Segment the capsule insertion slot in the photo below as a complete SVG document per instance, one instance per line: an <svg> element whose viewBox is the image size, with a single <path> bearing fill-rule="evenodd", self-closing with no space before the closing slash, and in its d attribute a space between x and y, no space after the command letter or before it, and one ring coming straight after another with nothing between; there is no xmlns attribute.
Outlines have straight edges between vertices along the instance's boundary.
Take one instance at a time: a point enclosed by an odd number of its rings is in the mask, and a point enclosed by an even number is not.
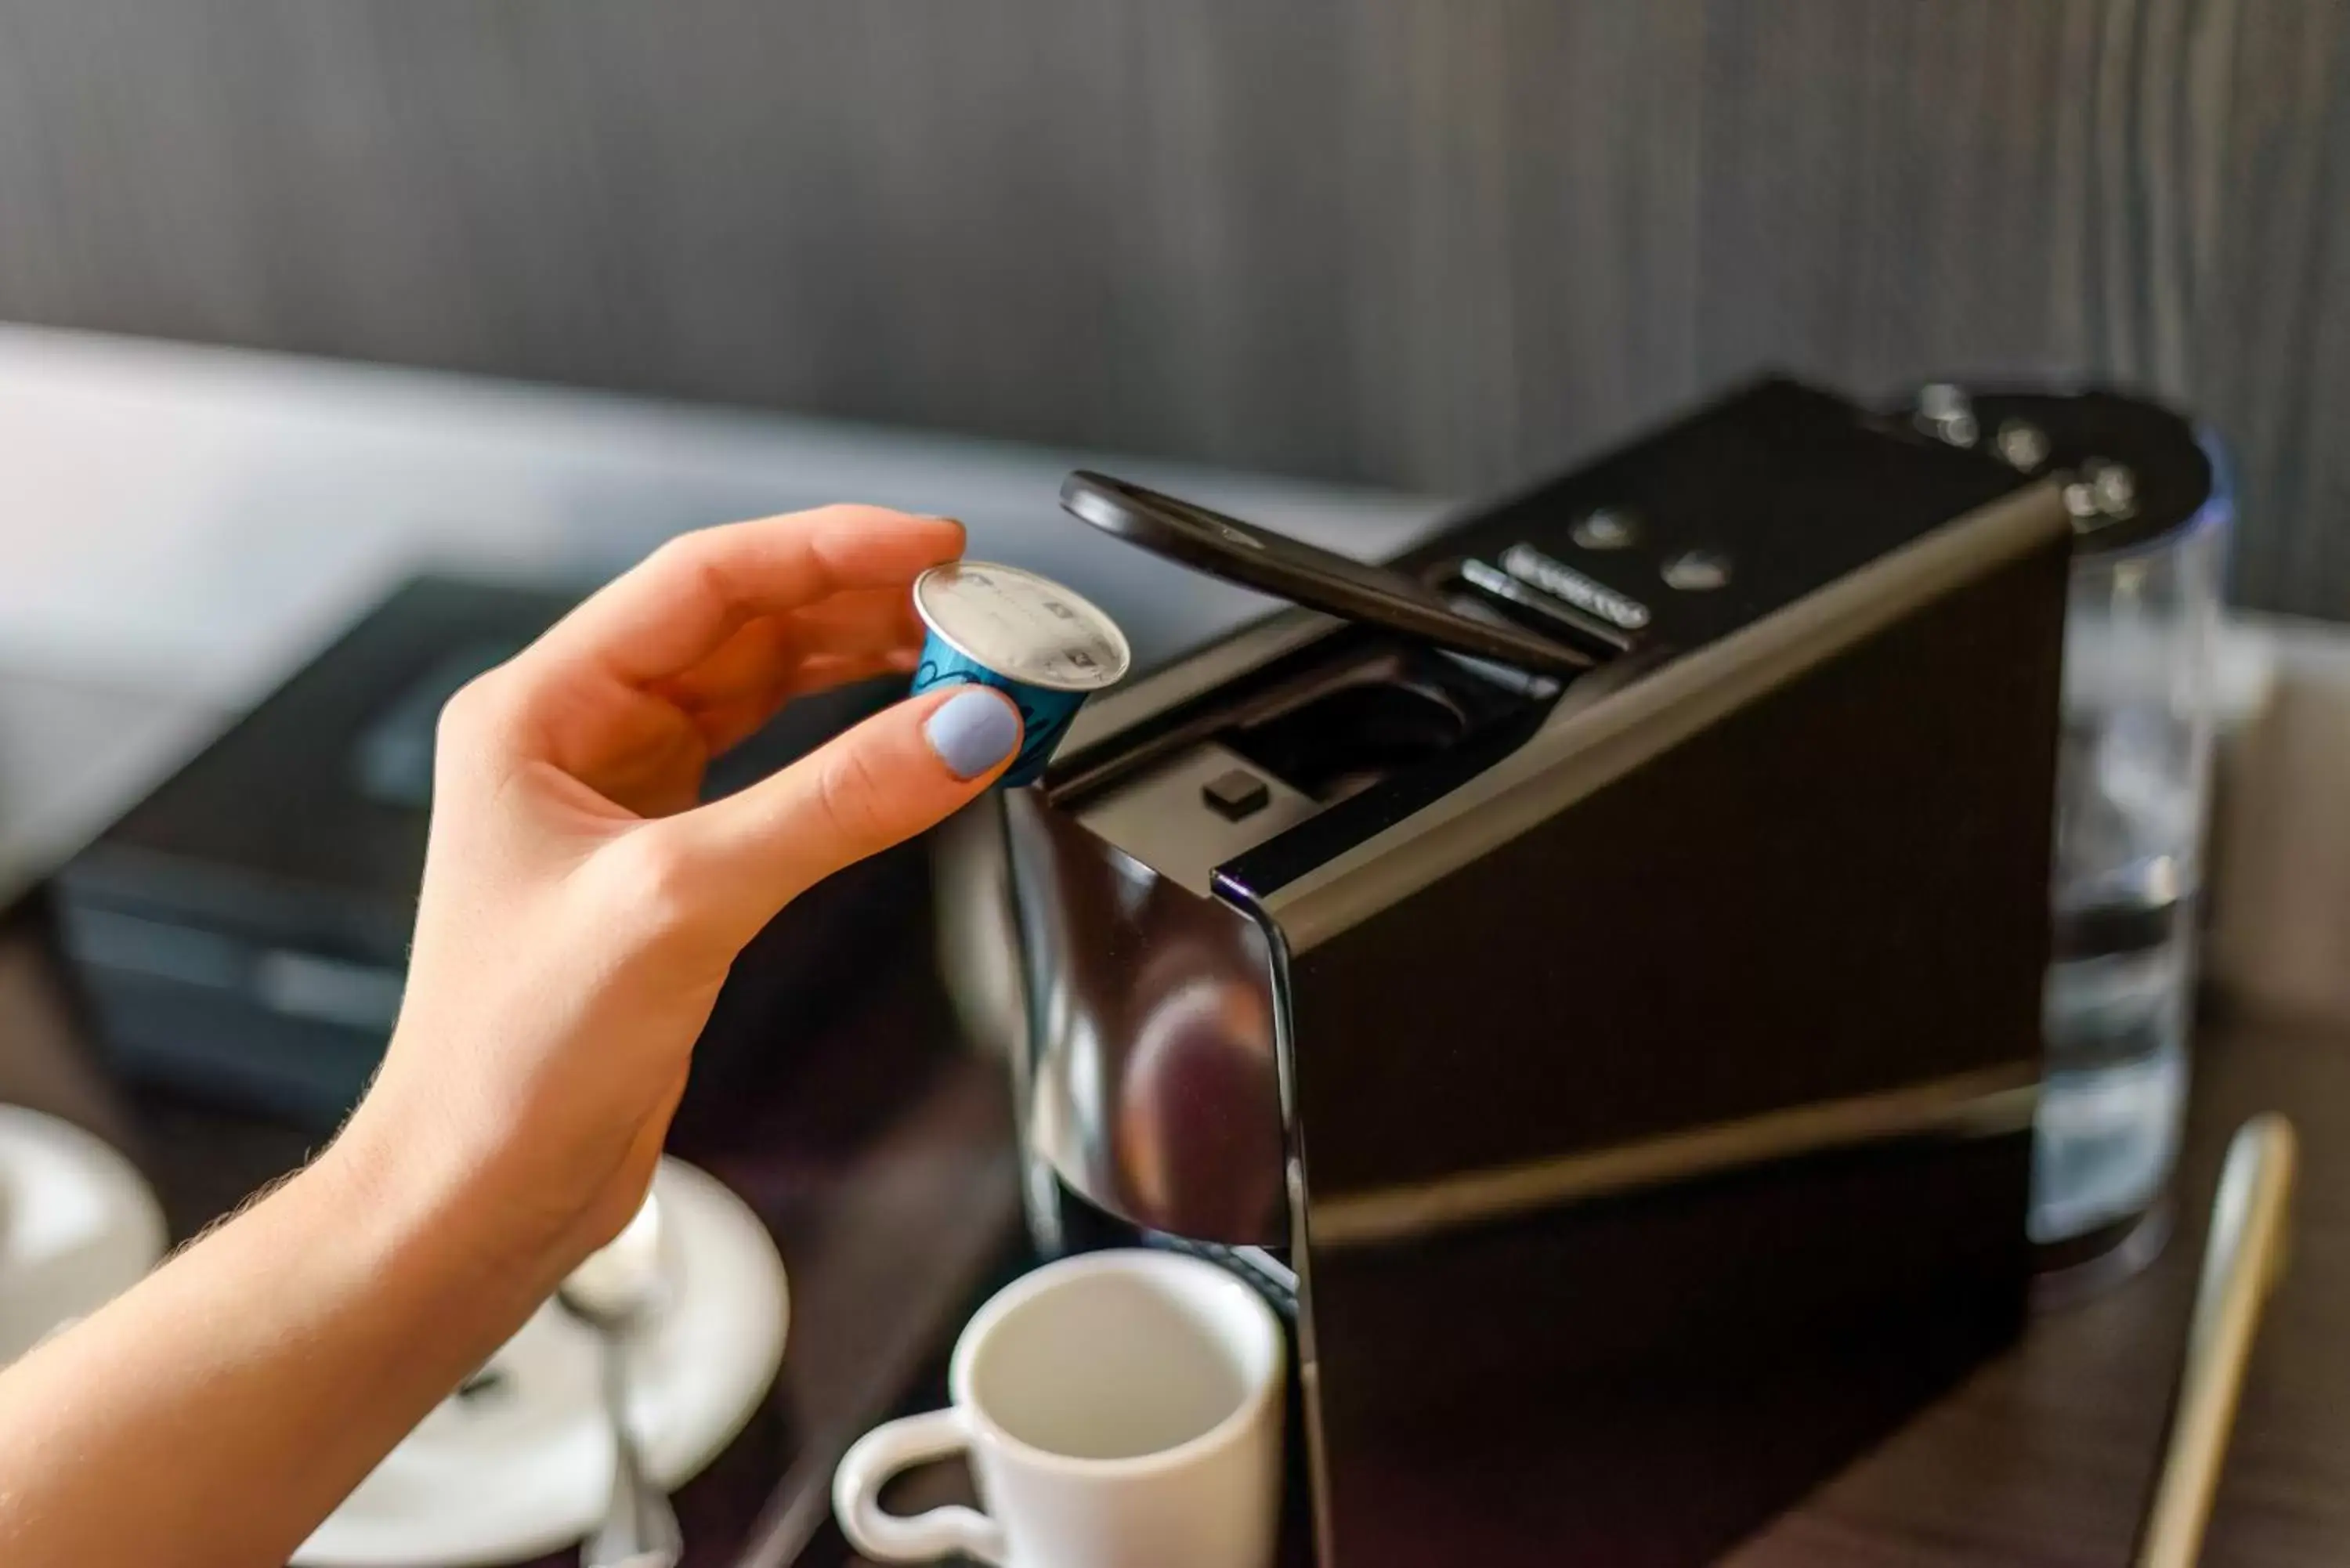
<svg viewBox="0 0 2350 1568"><path fill-rule="evenodd" d="M1084 762L1082 774L1050 785L1050 804L1133 859L1199 895L1210 893L1217 867L1272 842L1318 815L1439 764L1457 747L1481 743L1498 730L1515 734L1532 702L1517 683L1492 678L1472 662L1391 632L1357 626L1344 628L1226 683L1116 751ZM1554 697L1561 682L1504 672L1536 680Z"/></svg>
<svg viewBox="0 0 2350 1568"><path fill-rule="evenodd" d="M1471 558L1459 563L1458 579L1491 599L1514 608L1545 632L1565 631L1575 641L1610 655L1627 651L1634 644L1629 629L1612 624L1484 560Z"/></svg>
<svg viewBox="0 0 2350 1568"><path fill-rule="evenodd" d="M1433 758L1487 725L1519 711L1525 701L1554 699L1564 683L1438 649L1385 631L1357 626L1338 629L1239 678L1134 735L1116 751L1080 759L1076 767L1048 785L1055 805L1080 811L1142 776L1161 772L1213 747L1322 805L1347 797Z"/></svg>
<svg viewBox="0 0 2350 1568"><path fill-rule="evenodd" d="M1424 663L1425 654L1391 653L1333 673L1298 701L1230 729L1221 739L1232 751L1314 801L1328 805L1361 793L1399 772L1426 762L1459 742L1476 722L1461 691L1448 689Z"/></svg>

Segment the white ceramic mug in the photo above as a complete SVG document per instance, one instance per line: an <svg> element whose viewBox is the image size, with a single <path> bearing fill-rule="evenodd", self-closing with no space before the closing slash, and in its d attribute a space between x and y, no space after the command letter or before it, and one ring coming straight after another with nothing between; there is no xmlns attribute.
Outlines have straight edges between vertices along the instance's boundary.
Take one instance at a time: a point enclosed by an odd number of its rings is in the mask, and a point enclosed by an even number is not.
<svg viewBox="0 0 2350 1568"><path fill-rule="evenodd" d="M998 1293L967 1324L951 1358L951 1407L891 1422L864 1436L844 1458L835 1476L834 1506L848 1540L869 1558L897 1562L929 1561L958 1553L1007 1568L1267 1568L1276 1551L1286 1354L1281 1326L1266 1303L1244 1282L1201 1260L1161 1251L1118 1251L1083 1254L1045 1265ZM904 1517L881 1511L878 1493L897 1472L965 1452L986 1512L953 1506Z"/></svg>

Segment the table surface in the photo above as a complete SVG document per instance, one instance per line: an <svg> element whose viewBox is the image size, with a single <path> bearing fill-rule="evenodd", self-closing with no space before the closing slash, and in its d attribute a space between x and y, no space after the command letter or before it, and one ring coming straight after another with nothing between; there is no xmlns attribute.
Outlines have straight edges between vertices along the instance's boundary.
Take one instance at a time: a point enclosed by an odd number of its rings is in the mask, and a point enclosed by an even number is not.
<svg viewBox="0 0 2350 1568"><path fill-rule="evenodd" d="M2252 1115L2274 1109L2294 1121L2303 1150L2286 1277L2270 1304L2250 1368L2202 1561L2235 1568L2350 1562L2350 1028L2221 1016L2205 1020L2199 1034L2188 1138L2176 1187L2178 1223L2168 1249L2145 1272L2095 1298L2039 1314L2022 1343L1726 1561L1737 1568L2118 1568L2126 1562L2152 1476L2221 1158L2231 1133Z"/></svg>

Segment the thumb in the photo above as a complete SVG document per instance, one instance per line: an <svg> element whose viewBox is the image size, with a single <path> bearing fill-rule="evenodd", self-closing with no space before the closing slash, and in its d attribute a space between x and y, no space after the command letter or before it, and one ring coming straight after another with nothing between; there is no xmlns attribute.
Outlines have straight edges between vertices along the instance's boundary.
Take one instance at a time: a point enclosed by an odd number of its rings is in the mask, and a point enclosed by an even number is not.
<svg viewBox="0 0 2350 1568"><path fill-rule="evenodd" d="M683 858L710 868L711 885L731 888L740 896L740 931L745 940L793 898L828 875L929 829L984 792L1021 749L1023 723L1010 700L987 687L965 686L917 696L869 719L763 781L732 795L650 826L679 839L674 847Z"/></svg>

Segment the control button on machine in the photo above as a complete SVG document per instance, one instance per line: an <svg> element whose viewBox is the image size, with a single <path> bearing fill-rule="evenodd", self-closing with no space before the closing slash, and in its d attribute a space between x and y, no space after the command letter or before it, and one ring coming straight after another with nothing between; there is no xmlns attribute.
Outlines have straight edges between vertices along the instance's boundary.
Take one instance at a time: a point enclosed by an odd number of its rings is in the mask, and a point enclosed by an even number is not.
<svg viewBox="0 0 2350 1568"><path fill-rule="evenodd" d="M1238 821L1263 808L1270 802L1270 791L1265 782L1243 769L1234 768L1225 772L1201 786L1202 797L1209 805L1229 820Z"/></svg>
<svg viewBox="0 0 2350 1568"><path fill-rule="evenodd" d="M1703 549L1693 549L1676 556L1664 565L1661 575L1669 587L1683 592L1708 592L1725 587L1731 579L1731 570L1729 557L1720 553Z"/></svg>
<svg viewBox="0 0 2350 1568"><path fill-rule="evenodd" d="M1641 532L1638 516L1623 507L1600 507L1587 514L1574 524L1569 535L1574 544L1587 550L1607 551L1625 548L1638 542Z"/></svg>

